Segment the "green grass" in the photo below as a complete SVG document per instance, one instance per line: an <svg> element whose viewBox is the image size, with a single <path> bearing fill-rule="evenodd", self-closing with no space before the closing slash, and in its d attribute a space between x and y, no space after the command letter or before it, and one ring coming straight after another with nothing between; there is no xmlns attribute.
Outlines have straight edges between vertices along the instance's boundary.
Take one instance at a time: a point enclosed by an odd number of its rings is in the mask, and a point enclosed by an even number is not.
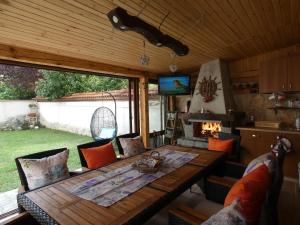
<svg viewBox="0 0 300 225"><path fill-rule="evenodd" d="M0 131L0 193L6 191L19 187L20 183L14 160L16 157L38 152L57 148L66 147L70 150L70 154L68 162L69 169L73 170L81 167L76 145L80 144L85 143L92 141L91 137L75 134L67 132L43 128L43 129L32 130L16 131Z"/></svg>

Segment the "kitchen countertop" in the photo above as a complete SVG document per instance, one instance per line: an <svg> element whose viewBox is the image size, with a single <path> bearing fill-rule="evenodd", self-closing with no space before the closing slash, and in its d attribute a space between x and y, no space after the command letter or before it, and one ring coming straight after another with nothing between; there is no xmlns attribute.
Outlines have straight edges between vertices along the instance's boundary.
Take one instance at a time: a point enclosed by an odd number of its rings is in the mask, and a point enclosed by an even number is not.
<svg viewBox="0 0 300 225"><path fill-rule="evenodd" d="M271 132L278 133L295 134L299 134L300 136L300 130L297 130L293 128L278 128L280 129L272 128L261 127L257 127L251 126L253 127L248 126L250 127L236 127L237 130L241 130L258 131Z"/></svg>

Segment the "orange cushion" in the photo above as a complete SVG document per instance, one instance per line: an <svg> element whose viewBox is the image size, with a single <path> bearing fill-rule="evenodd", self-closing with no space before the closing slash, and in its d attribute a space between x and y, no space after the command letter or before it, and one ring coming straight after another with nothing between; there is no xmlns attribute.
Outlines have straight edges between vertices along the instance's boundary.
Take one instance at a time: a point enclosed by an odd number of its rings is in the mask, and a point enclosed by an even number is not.
<svg viewBox="0 0 300 225"><path fill-rule="evenodd" d="M252 225L256 224L259 220L262 205L265 200L267 192L271 182L271 177L269 173L268 169L266 165L262 165L257 168L242 178L233 185L231 189L227 195L224 203L224 207L230 205L234 200L238 198L240 199L239 208L241 212L245 218L248 225Z"/></svg>
<svg viewBox="0 0 300 225"><path fill-rule="evenodd" d="M87 163L89 169L96 169L105 166L114 162L117 160L116 155L114 151L112 143L110 141L110 143L97 147L82 149L81 150Z"/></svg>
<svg viewBox="0 0 300 225"><path fill-rule="evenodd" d="M209 137L208 140L208 150L219 151L223 151L229 153L231 153L233 147L234 141L234 139L229 139L225 140L214 138Z"/></svg>

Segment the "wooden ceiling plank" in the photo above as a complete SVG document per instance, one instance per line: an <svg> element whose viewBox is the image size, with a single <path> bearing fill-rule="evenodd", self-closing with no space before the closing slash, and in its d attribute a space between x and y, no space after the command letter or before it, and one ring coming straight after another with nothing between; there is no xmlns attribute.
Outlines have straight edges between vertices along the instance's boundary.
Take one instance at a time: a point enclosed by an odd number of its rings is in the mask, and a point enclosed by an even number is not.
<svg viewBox="0 0 300 225"><path fill-rule="evenodd" d="M128 43L128 40L124 40L124 43L127 47ZM141 44L140 50L143 51L142 45ZM117 43L121 42L121 40L117 40ZM136 49L136 44L132 47L135 47ZM74 29L72 30L76 30L78 29ZM106 41L109 39L104 40ZM100 32L103 33L105 32ZM74 26L73 28L75 28ZM97 40L96 38L95 40ZM88 33L87 32L87 34L88 34ZM110 34L111 34L111 33L110 32ZM100 40L100 37L99 38ZM117 39L118 39L118 38L117 37ZM123 40L122 39L122 41L123 41ZM130 43L129 42L129 44L130 44ZM150 49L150 51L151 51L151 50Z"/></svg>
<svg viewBox="0 0 300 225"><path fill-rule="evenodd" d="M256 53L258 53L262 51L262 46L259 39L257 37L259 36L256 30L248 16L246 11L242 6L240 2L241 1L233 0L229 0L228 2L231 6L238 18L240 20L247 30L249 38L250 37L252 37L252 39L251 39L253 42L252 46L255 50Z"/></svg>
<svg viewBox="0 0 300 225"><path fill-rule="evenodd" d="M268 28L269 27L265 27L263 20L264 19L260 16L263 14L262 8L261 10L260 4L256 3L252 0L246 0L250 9L252 12L253 17L256 19L257 25L257 26L261 27L261 34L265 34L263 37L267 46L266 47L265 51L268 51L273 48L272 45L271 37L269 32L267 32Z"/></svg>
<svg viewBox="0 0 300 225"><path fill-rule="evenodd" d="M113 66L101 63L94 62L83 60L76 59L68 57L64 57L57 55L34 51L23 48L19 48L3 45L0 44L0 58L6 60L11 60L36 64L42 65L46 65L71 69L74 69L86 71L102 73L107 73L111 74L132 77L144 77L145 73L144 72L121 67Z"/></svg>
<svg viewBox="0 0 300 225"><path fill-rule="evenodd" d="M291 24L293 28L292 30L293 32L293 40L299 40L300 34L300 28L299 24L300 20L300 13L299 15L300 9L300 1L298 0L291 0L290 10L291 12Z"/></svg>
<svg viewBox="0 0 300 225"><path fill-rule="evenodd" d="M199 7L205 10L209 16L209 17L206 18L207 23L207 27L208 25L212 31L213 30L216 35L220 37L218 38L223 38L227 45L229 45L239 40L239 38L235 36L234 32L232 32L232 31L226 24L215 9L214 10L215 6L214 6L211 1L200 1L196 2L199 3Z"/></svg>
<svg viewBox="0 0 300 225"><path fill-rule="evenodd" d="M264 13L263 13L265 24L269 33L270 31L275 35L272 35L273 40L272 41L275 45L276 46L280 46L284 45L284 40L280 31L279 27L279 23L277 24L274 10L273 6L270 0L266 0L268 1L260 1L260 3Z"/></svg>

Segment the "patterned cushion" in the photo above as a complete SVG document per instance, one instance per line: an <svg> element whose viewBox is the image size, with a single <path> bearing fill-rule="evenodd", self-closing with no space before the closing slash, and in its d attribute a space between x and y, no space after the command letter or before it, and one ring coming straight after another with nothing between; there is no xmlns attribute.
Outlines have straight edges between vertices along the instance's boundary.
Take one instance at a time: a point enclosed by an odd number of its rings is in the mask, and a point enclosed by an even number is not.
<svg viewBox="0 0 300 225"><path fill-rule="evenodd" d="M274 156L272 152L268 152L270 153L266 153L252 160L248 165L243 175L243 177L245 176L260 166L264 164L265 165L266 165L270 173L272 173L274 169Z"/></svg>
<svg viewBox="0 0 300 225"><path fill-rule="evenodd" d="M52 156L39 159L18 159L21 165L27 179L29 189L34 189L46 185L64 178L69 177L69 171L67 166L67 162L69 154L69 150L67 150Z"/></svg>
<svg viewBox="0 0 300 225"><path fill-rule="evenodd" d="M142 141L140 136L133 138L119 138L120 143L123 149L124 155L126 157L134 156L135 155L145 152L145 148Z"/></svg>
<svg viewBox="0 0 300 225"><path fill-rule="evenodd" d="M239 201L237 200L235 200L232 204L226 207L221 210L216 214L212 216L207 220L200 225L225 225L223 224L230 225L247 225L243 216L238 210L238 205Z"/></svg>

